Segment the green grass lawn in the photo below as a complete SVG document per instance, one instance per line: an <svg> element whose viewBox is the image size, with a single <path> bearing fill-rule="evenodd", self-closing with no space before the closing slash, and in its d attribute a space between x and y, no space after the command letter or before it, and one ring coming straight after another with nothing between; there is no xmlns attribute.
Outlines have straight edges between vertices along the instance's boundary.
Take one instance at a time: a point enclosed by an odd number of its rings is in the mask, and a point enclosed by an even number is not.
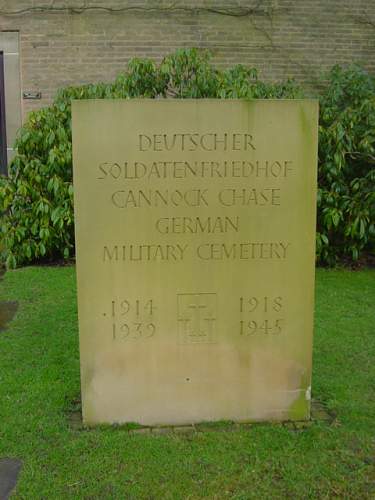
<svg viewBox="0 0 375 500"><path fill-rule="evenodd" d="M20 301L19 311L6 332L0 333L0 457L17 457L23 460L23 466L14 496L26 499L101 498L193 499L198 498L272 499L285 498L375 498L375 271L317 270L316 324L314 347L313 397L323 403L333 418L329 420L315 420L308 426L299 428L280 424L256 424L238 429L231 425L212 426L210 431L185 434L131 434L126 428L104 427L88 430L72 423L71 413L77 409L80 389L76 300L75 295L75 271L73 267L21 269L7 273L0 285L2 299Z"/></svg>

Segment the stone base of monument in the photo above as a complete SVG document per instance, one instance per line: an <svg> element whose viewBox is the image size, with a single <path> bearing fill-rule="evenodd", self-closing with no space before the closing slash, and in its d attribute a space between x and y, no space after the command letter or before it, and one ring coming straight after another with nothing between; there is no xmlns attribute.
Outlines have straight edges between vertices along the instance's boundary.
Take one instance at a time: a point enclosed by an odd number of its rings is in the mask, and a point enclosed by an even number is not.
<svg viewBox="0 0 375 500"><path fill-rule="evenodd" d="M113 427L123 431L127 431L131 434L140 435L150 435L183 434L214 432L222 432L245 431L250 430L259 425L279 425L287 428L293 431L302 431L308 428L316 422L322 422L332 426L336 420L336 414L328 410L323 402L313 399L311 402L311 418L308 420L299 420L279 422L239 422L227 421L205 422L187 425L173 426L168 425L164 426L142 426L135 423L131 423L118 425L114 424ZM81 410L75 410L70 413L68 418L70 427L76 430L82 430L88 428L83 424Z"/></svg>

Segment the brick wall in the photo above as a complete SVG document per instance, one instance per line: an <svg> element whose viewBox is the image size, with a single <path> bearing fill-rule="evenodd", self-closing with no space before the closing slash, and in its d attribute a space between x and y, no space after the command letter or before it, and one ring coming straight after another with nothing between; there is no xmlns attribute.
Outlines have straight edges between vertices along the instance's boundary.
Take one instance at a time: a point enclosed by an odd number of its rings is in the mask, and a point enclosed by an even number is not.
<svg viewBox="0 0 375 500"><path fill-rule="evenodd" d="M267 0L261 1L183 0L171 1L109 0L72 0L68 1L50 0L0 0L0 26L2 31L17 30L20 36L21 85L23 91L42 91L42 101L23 100L23 112L49 103L57 88L67 85L112 79L125 68L131 57L150 57L159 61L163 56L179 47L197 46L211 49L214 62L218 67L241 63L257 67L264 79L273 80L293 76L311 91L322 73L336 63L345 64L355 61L362 63L370 71L375 72L375 0ZM108 9L126 9L118 12L90 8L104 7ZM70 10L65 7L79 8L83 5L90 10Z"/></svg>

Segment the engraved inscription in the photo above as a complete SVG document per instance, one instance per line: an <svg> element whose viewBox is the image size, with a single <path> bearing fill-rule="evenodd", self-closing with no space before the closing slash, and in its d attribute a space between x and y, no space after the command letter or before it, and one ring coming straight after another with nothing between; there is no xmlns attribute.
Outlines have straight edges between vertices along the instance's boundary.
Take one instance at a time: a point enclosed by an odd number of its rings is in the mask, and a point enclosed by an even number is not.
<svg viewBox="0 0 375 500"><path fill-rule="evenodd" d="M200 149L206 151L213 151L217 150L222 151L232 150L234 151L255 149L252 135L245 133L226 133L221 134L215 133L206 133L202 134L196 133L168 134L152 134L154 135L139 134L139 151L146 151L150 150L157 151L169 151L177 149L183 151L195 151Z"/></svg>
<svg viewBox="0 0 375 500"><path fill-rule="evenodd" d="M216 293L188 293L186 294L178 294L177 298L178 304L178 316L179 338L182 343L216 343L217 300Z"/></svg>
<svg viewBox="0 0 375 500"><path fill-rule="evenodd" d="M104 312L102 316L107 317L111 320L111 331L113 341L120 340L126 340L133 341L149 339L154 336L156 332L155 315L155 308L153 299L138 299L134 300L111 300L110 313Z"/></svg>
<svg viewBox="0 0 375 500"><path fill-rule="evenodd" d="M136 161L132 162L126 161L120 161L117 163L105 162L98 164L98 180L138 180L143 179L147 180L168 179L229 179L233 178L254 179L263 178L268 179L287 178L291 176L293 171L293 162L289 160L238 161L234 160L214 161L198 161L174 160L172 161L162 161L144 162Z"/></svg>
<svg viewBox="0 0 375 500"><path fill-rule="evenodd" d="M250 297L240 297L239 301L240 317L240 335L246 337L256 335L269 334L276 335L282 333L285 324L285 320L283 316L284 308L284 299L280 296L272 297L266 296L262 297L252 296Z"/></svg>
<svg viewBox="0 0 375 500"><path fill-rule="evenodd" d="M111 197L111 200L114 206L121 209L128 208L153 207L178 207L182 206L187 207L200 207L209 205L207 198L207 189L193 189L184 191L178 190L151 190L153 189L143 190L120 190L113 193Z"/></svg>
<svg viewBox="0 0 375 500"><path fill-rule="evenodd" d="M195 248L186 244L181 244L177 243L172 245L150 244L138 244L103 246L102 259L103 262L119 262L123 261L136 262L160 262L164 261L177 262L185 260L190 256L202 261L247 260L285 260L288 255L290 244L289 242L244 242L240 243L203 243L196 246Z"/></svg>
<svg viewBox="0 0 375 500"><path fill-rule="evenodd" d="M194 217L196 218L188 217L183 217L161 218L157 220L155 226L158 232L162 234L194 234L207 233L212 234L217 233L238 232L239 228L239 217L227 217Z"/></svg>

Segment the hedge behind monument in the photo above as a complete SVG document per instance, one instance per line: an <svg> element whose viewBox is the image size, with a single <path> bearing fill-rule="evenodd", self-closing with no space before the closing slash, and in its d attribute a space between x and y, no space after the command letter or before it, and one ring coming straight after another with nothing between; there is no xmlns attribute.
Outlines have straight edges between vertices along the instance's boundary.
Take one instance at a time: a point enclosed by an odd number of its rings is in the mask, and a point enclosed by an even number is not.
<svg viewBox="0 0 375 500"><path fill-rule="evenodd" d="M0 211L3 215L1 221L0 261L11 267L46 259L68 258L74 255L74 233L71 134L71 99L131 98L135 97L154 98L302 98L301 89L291 80L279 83L265 83L259 80L256 70L239 65L227 70L217 70L210 64L208 53L192 49L178 51L165 58L159 66L148 60L132 59L126 73L119 75L113 83L101 83L63 89L59 91L52 105L29 114L27 121L20 130L16 143L17 153L9 168L9 178L0 179ZM321 100L321 118L320 135L317 258L321 263L332 264L341 258L357 259L363 251L374 245L374 192L375 102L374 79L358 68L345 71L334 67L330 76L330 84Z"/></svg>

